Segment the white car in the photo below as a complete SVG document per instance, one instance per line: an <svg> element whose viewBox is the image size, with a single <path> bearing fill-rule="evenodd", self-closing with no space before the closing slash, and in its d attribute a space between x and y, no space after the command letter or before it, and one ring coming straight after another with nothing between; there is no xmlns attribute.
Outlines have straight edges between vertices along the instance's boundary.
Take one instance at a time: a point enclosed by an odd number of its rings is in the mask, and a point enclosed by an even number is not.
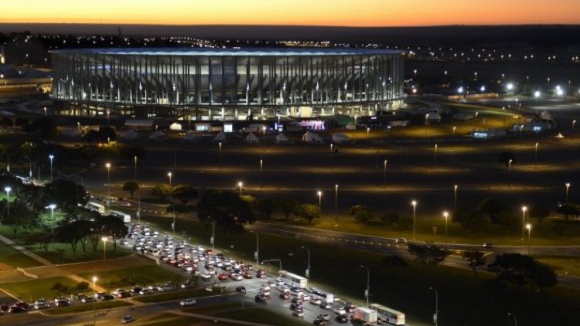
<svg viewBox="0 0 580 326"><path fill-rule="evenodd" d="M192 298L187 298L187 299L180 301L180 305L183 306L187 306L196 305L196 300Z"/></svg>
<svg viewBox="0 0 580 326"><path fill-rule="evenodd" d="M309 302L314 305L321 305L322 303L321 299L317 298L313 299L312 298Z"/></svg>
<svg viewBox="0 0 580 326"><path fill-rule="evenodd" d="M126 315L128 316L124 316L121 320L122 325L123 324L127 324L132 322L135 321L134 317L130 316L132 315Z"/></svg>
<svg viewBox="0 0 580 326"><path fill-rule="evenodd" d="M335 313L339 315L343 315L347 313L345 309L343 308L345 307L338 307L333 310L334 312Z"/></svg>

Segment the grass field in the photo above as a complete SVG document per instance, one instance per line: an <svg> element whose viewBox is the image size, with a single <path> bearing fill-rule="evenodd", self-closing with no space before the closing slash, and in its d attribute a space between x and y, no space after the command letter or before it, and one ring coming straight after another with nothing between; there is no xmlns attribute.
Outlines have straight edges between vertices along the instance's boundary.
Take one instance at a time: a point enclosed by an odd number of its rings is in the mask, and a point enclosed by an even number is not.
<svg viewBox="0 0 580 326"><path fill-rule="evenodd" d="M85 289L77 289L78 283L66 277L59 277L57 278L39 279L13 283L6 283L1 285L3 289L16 297L24 301L31 302L39 298L52 299L62 296L67 297L74 293L85 292L90 292Z"/></svg>
<svg viewBox="0 0 580 326"><path fill-rule="evenodd" d="M170 281L177 284L184 281L180 276L167 270L157 266L143 266L145 267L130 268L121 270L107 271L98 273L98 275L88 274L80 274L80 276L86 279L92 279L93 276L97 276L99 285L111 291L117 288L139 285L144 286L158 284L163 284Z"/></svg>
<svg viewBox="0 0 580 326"><path fill-rule="evenodd" d="M14 268L18 267L25 268L29 267L33 267L41 265L40 263L26 255L25 255L9 246L2 242L0 242L0 263L5 264ZM1 264L0 266L0 271L3 269Z"/></svg>

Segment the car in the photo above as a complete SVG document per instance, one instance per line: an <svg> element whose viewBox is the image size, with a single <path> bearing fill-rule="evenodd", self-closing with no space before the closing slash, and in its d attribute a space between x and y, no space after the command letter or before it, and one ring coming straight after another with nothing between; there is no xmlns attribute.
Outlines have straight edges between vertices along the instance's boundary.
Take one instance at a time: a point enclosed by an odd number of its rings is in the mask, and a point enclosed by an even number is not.
<svg viewBox="0 0 580 326"><path fill-rule="evenodd" d="M183 306L187 306L196 305L197 303L195 299L191 298L188 298L181 301L180 300L180 305Z"/></svg>
<svg viewBox="0 0 580 326"><path fill-rule="evenodd" d="M405 243L407 243L407 239L405 238L397 238L396 240L395 238L395 243L407 244Z"/></svg>
<svg viewBox="0 0 580 326"><path fill-rule="evenodd" d="M229 274L227 273L222 273L218 275L218 280L223 281L228 280L229 276Z"/></svg>
<svg viewBox="0 0 580 326"><path fill-rule="evenodd" d="M186 282L182 284L181 283L181 288L184 289L193 288L193 286L194 286L192 282L188 281L189 282Z"/></svg>
<svg viewBox="0 0 580 326"><path fill-rule="evenodd" d="M239 293L244 293L246 292L246 288L243 286L239 286L235 288L235 291Z"/></svg>
<svg viewBox="0 0 580 326"><path fill-rule="evenodd" d="M265 303L266 301L266 297L259 294L257 294L254 299L255 299L255 302L260 303Z"/></svg>
<svg viewBox="0 0 580 326"><path fill-rule="evenodd" d="M86 303L88 303L96 301L97 300L93 297L91 296L87 296L83 298L82 297L81 302Z"/></svg>
<svg viewBox="0 0 580 326"><path fill-rule="evenodd" d="M300 317L304 317L304 314L302 310L294 310L292 313L293 316Z"/></svg>
<svg viewBox="0 0 580 326"><path fill-rule="evenodd" d="M314 325L322 326L324 325L328 325L328 321L317 318L313 322Z"/></svg>
<svg viewBox="0 0 580 326"><path fill-rule="evenodd" d="M282 292L284 293L280 293L279 298L285 300L289 299L290 297L288 293Z"/></svg>
<svg viewBox="0 0 580 326"><path fill-rule="evenodd" d="M47 300L43 299L37 299L34 304L34 308L38 310L43 309L49 308L50 306L49 302Z"/></svg>
<svg viewBox="0 0 580 326"><path fill-rule="evenodd" d="M321 299L317 298L313 299L312 298L309 302L314 305L321 305L322 303Z"/></svg>
<svg viewBox="0 0 580 326"><path fill-rule="evenodd" d="M493 248L493 244L491 243L484 243L482 246L485 248Z"/></svg>
<svg viewBox="0 0 580 326"><path fill-rule="evenodd" d="M123 324L127 324L132 322L135 321L135 318L130 315L128 315L124 316L121 320L122 325Z"/></svg>
<svg viewBox="0 0 580 326"><path fill-rule="evenodd" d="M317 319L324 320L324 321L328 321L330 320L330 316L327 314L319 314L317 317Z"/></svg>
<svg viewBox="0 0 580 326"><path fill-rule="evenodd" d="M269 290L261 290L260 293L260 295L262 295L266 297L270 297L271 294Z"/></svg>
<svg viewBox="0 0 580 326"><path fill-rule="evenodd" d="M68 306L70 305L70 301L68 299L64 298L57 298L53 301L55 302L55 306L61 307L62 306Z"/></svg>
<svg viewBox="0 0 580 326"><path fill-rule="evenodd" d="M291 303L289 308L291 309L289 310L303 310L303 305L300 303Z"/></svg>
<svg viewBox="0 0 580 326"><path fill-rule="evenodd" d="M335 317L335 321L337 321L339 323L348 323L348 316L346 315L338 315Z"/></svg>
<svg viewBox="0 0 580 326"><path fill-rule="evenodd" d="M335 313L339 315L343 315L347 314L346 309L345 311L344 307L338 307L333 310L334 312Z"/></svg>
<svg viewBox="0 0 580 326"><path fill-rule="evenodd" d="M327 309L327 310L332 308L331 304L330 304L326 302L323 302L318 306L323 309Z"/></svg>

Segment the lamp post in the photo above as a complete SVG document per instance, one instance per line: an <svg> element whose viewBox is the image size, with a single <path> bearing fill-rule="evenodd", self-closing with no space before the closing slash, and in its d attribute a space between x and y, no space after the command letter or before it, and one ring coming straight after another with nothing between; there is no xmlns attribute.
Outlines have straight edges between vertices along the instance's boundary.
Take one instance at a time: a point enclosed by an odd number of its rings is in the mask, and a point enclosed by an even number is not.
<svg viewBox="0 0 580 326"><path fill-rule="evenodd" d="M411 204L413 208L413 240L417 239L416 238L416 211L417 201L415 200L414 199L411 203Z"/></svg>
<svg viewBox="0 0 580 326"><path fill-rule="evenodd" d="M137 165L138 157L136 156L134 156L134 179L135 183L137 179Z"/></svg>
<svg viewBox="0 0 580 326"><path fill-rule="evenodd" d="M307 268L305 272L305 274L306 278L310 278L311 265L310 262L311 262L310 257L311 257L310 253L310 249L305 246L301 246L301 248L306 250L307 252Z"/></svg>
<svg viewBox="0 0 580 326"><path fill-rule="evenodd" d="M362 267L360 268L365 268L367 272L367 283L365 292L365 296L367 305L367 309L369 306L370 288L370 271L368 267L364 265L359 265Z"/></svg>
<svg viewBox="0 0 580 326"><path fill-rule="evenodd" d="M212 252L215 248L215 220L213 218L209 217L207 218L212 220L212 235L210 239L210 242L212 246Z"/></svg>
<svg viewBox="0 0 580 326"><path fill-rule="evenodd" d="M457 210L457 197L458 185L454 185L454 210Z"/></svg>
<svg viewBox="0 0 580 326"><path fill-rule="evenodd" d="M29 177L31 184L33 180L33 178L32 165L30 157L27 156L26 159L28 160L29 164Z"/></svg>
<svg viewBox="0 0 580 326"><path fill-rule="evenodd" d="M438 146L436 143L434 146L434 165L438 164L437 163L437 150Z"/></svg>
<svg viewBox="0 0 580 326"><path fill-rule="evenodd" d="M258 233L254 231L254 232L256 236L256 251L255 253L256 265L259 265L259 238Z"/></svg>
<svg viewBox="0 0 580 326"><path fill-rule="evenodd" d="M446 211L444 211L443 214L445 221L445 236L447 242L448 234L448 212Z"/></svg>
<svg viewBox="0 0 580 326"><path fill-rule="evenodd" d="M333 169L333 157L334 149L334 145L332 142L330 145L330 149L331 165L331 169Z"/></svg>
<svg viewBox="0 0 580 326"><path fill-rule="evenodd" d="M335 219L337 219L337 215L338 199L338 191L339 185L337 184L335 184L335 205L334 209Z"/></svg>
<svg viewBox="0 0 580 326"><path fill-rule="evenodd" d="M106 204L107 202L107 207L109 210L111 200L110 189L110 169L111 165L110 163L106 163L107 173L107 184L108 194Z"/></svg>
<svg viewBox="0 0 580 326"><path fill-rule="evenodd" d="M528 231L528 255L531 255L531 237L532 225L529 223L526 224L526 228Z"/></svg>
<svg viewBox="0 0 580 326"><path fill-rule="evenodd" d="M435 295L435 312L433 318L434 325L437 326L438 324L438 291L432 286L428 288L433 291L434 291Z"/></svg>
<svg viewBox="0 0 580 326"><path fill-rule="evenodd" d="M527 208L527 206L522 206L522 236L521 240L523 241L524 240L525 226L525 219Z"/></svg>
<svg viewBox="0 0 580 326"><path fill-rule="evenodd" d="M50 163L50 180L52 183L53 179L53 163L54 155L50 154L52 155L49 155Z"/></svg>
<svg viewBox="0 0 580 326"><path fill-rule="evenodd" d="M263 174L263 160L261 156L259 161L260 173L260 188L262 188Z"/></svg>
<svg viewBox="0 0 580 326"><path fill-rule="evenodd" d="M96 312L95 307L96 297L95 300L93 302L93 326L96 326ZM99 279L95 276L92 277L93 285L93 289L95 295L97 291L96 288L96 281Z"/></svg>
<svg viewBox="0 0 580 326"><path fill-rule="evenodd" d="M388 160L384 160L383 178L383 188L386 189L386 174L387 170Z"/></svg>
<svg viewBox="0 0 580 326"><path fill-rule="evenodd" d="M169 204L170 206L173 210L173 217L172 228L173 236L175 236L175 230L176 218L175 209L172 202L172 194L173 190L172 185L172 172L168 172L169 183L170 187L169 192Z"/></svg>
<svg viewBox="0 0 580 326"><path fill-rule="evenodd" d="M51 225L54 225L54 209L56 208L56 204L51 204L47 206L51 211ZM51 232L53 231L53 227L51 227Z"/></svg>
<svg viewBox="0 0 580 326"><path fill-rule="evenodd" d="M8 186L3 189L6 191L7 197L7 216L11 215L10 214L10 197L11 187Z"/></svg>
<svg viewBox="0 0 580 326"><path fill-rule="evenodd" d="M572 131L574 132L575 131L575 127L576 121L575 118L572 122Z"/></svg>
<svg viewBox="0 0 580 326"><path fill-rule="evenodd" d="M238 184L240 195L241 197L243 194L243 182L239 181L241 182L238 182Z"/></svg>
<svg viewBox="0 0 580 326"><path fill-rule="evenodd" d="M534 168L535 168L537 164L538 152L538 148L539 144L537 141L535 144L534 164Z"/></svg>
<svg viewBox="0 0 580 326"><path fill-rule="evenodd" d="M106 261L106 249L107 237L102 237L103 245L103 260Z"/></svg>
<svg viewBox="0 0 580 326"><path fill-rule="evenodd" d="M318 201L319 214L321 215L321 199L322 193L319 189L319 191L317 191Z"/></svg>
<svg viewBox="0 0 580 326"><path fill-rule="evenodd" d="M566 203L570 202L569 201L569 189L571 185L568 181L566 184L565 182L566 190Z"/></svg>
<svg viewBox="0 0 580 326"><path fill-rule="evenodd" d="M220 142L218 143L219 153L219 169L221 169L222 163L222 142Z"/></svg>
<svg viewBox="0 0 580 326"><path fill-rule="evenodd" d="M512 316L514 320L514 326L517 326L518 324L516 315L510 312L507 313L508 316Z"/></svg>

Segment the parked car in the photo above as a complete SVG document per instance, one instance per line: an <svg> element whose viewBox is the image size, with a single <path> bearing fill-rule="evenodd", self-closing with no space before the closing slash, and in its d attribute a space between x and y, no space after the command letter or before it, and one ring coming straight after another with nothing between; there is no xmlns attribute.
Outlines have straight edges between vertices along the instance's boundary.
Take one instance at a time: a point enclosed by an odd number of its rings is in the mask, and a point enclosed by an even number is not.
<svg viewBox="0 0 580 326"><path fill-rule="evenodd" d="M135 318L130 315L128 315L124 316L121 320L122 325L123 324L127 324L132 322L135 321Z"/></svg>
<svg viewBox="0 0 580 326"><path fill-rule="evenodd" d="M235 291L240 293L244 293L246 292L246 288L243 286L239 286L235 288Z"/></svg>

